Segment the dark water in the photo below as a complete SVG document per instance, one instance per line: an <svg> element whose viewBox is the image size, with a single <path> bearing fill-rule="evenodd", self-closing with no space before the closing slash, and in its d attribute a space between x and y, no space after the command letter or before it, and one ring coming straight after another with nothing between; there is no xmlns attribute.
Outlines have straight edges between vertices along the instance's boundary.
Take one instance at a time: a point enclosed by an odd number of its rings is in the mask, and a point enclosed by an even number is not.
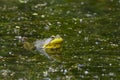
<svg viewBox="0 0 120 80"><path fill-rule="evenodd" d="M120 61L119 63L120 57L120 22L119 24L120 18L120 0L25 0L0 0L0 61L0 80L119 80L120 76ZM48 58L38 52L39 51L33 50L29 51L24 49L22 42L17 38L23 36L28 37L30 43L34 42L37 39L42 39L50 37L52 35L58 34L64 39L63 45L62 56L62 61L60 62L48 59Z"/></svg>

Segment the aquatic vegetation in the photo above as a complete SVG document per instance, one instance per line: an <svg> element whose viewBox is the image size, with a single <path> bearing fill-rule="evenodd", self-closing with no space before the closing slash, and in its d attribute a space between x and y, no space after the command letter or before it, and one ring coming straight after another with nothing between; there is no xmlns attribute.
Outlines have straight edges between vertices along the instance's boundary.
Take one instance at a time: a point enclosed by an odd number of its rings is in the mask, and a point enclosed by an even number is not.
<svg viewBox="0 0 120 80"><path fill-rule="evenodd" d="M30 0L19 0L20 3L26 3Z"/></svg>
<svg viewBox="0 0 120 80"><path fill-rule="evenodd" d="M10 1L4 0L0 0L0 58L0 79L5 80L11 79L20 80L59 80L68 80L91 79L100 80L104 79L109 80L119 79L120 75L120 70L119 68L120 64L119 59L120 61L119 53L120 55L120 25L119 21L120 15L120 1L118 0L60 0L8 0ZM47 47L51 47L50 45L44 45L45 39L49 37L54 34L59 34L64 40L62 46L62 50L61 48L57 49L51 49L56 53L60 53L59 55L53 56L55 54ZM48 58L43 54L39 54L45 52L43 49L43 44L46 51L50 56L55 58L59 60L62 57L61 61L56 61ZM31 44L27 43L23 47L23 37L27 37ZM34 45L34 41L37 48L37 50L33 47ZM62 45L57 45L58 47Z"/></svg>

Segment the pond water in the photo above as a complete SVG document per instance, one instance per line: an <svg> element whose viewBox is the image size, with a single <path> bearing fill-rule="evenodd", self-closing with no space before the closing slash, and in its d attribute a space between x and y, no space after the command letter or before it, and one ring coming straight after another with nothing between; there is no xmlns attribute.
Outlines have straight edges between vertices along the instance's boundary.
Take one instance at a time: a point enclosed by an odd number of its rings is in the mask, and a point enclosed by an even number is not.
<svg viewBox="0 0 120 80"><path fill-rule="evenodd" d="M119 24L120 18L120 0L8 0L10 1L4 0L0 0L0 61L0 80L119 80L120 76L120 22ZM50 59L35 49L30 50L26 50L23 46L22 37L27 37L28 42L32 44L35 41L40 39L43 40L50 37L52 35L56 35L59 34L64 40L62 46L61 61L57 61L53 59Z"/></svg>

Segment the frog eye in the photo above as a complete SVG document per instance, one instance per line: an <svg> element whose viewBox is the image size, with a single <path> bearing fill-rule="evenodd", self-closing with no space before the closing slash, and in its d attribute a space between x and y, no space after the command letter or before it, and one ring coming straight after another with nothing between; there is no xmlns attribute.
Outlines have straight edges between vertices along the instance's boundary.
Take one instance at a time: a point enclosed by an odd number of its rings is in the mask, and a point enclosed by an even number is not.
<svg viewBox="0 0 120 80"><path fill-rule="evenodd" d="M51 38L55 38L54 34L53 36L52 34Z"/></svg>

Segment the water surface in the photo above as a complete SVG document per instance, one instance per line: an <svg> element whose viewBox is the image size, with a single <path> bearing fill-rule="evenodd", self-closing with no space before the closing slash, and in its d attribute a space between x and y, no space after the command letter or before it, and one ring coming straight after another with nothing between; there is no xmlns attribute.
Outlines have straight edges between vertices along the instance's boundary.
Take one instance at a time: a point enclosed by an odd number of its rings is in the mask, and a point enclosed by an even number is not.
<svg viewBox="0 0 120 80"><path fill-rule="evenodd" d="M118 80L120 77L120 61L119 63L120 57L120 22L119 24L120 17L119 13L120 13L120 0L96 0L98 1L92 0L36 0L27 0L22 2L19 0L0 0L0 61L1 59L0 66L0 79L3 80L60 80L82 80L86 79L91 80ZM55 35L59 34L64 40L62 47L63 47L62 53L62 61L60 62L49 59L36 50L28 51L24 49L21 40L19 40L20 36L28 37L29 42L32 43L38 39L42 39L50 37L51 35Z"/></svg>

